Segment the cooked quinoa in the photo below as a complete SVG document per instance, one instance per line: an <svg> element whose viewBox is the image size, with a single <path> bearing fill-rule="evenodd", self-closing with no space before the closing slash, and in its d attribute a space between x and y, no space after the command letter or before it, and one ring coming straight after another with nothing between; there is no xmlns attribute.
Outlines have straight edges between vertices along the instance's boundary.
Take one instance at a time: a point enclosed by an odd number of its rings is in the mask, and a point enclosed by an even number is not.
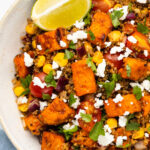
<svg viewBox="0 0 150 150"><path fill-rule="evenodd" d="M149 150L150 148L150 70L150 4L141 2L140 0L101 0L104 6L97 6L96 0L93 0L93 6L85 18L68 29L61 28L47 32L40 29L35 25L31 19L27 19L26 34L21 39L23 44L18 55L14 59L16 71L15 77L13 81L14 87L14 92L17 97L17 104L21 114L21 118L25 125L24 128L29 130L34 135L40 139L42 150L114 150L123 148L127 150Z"/></svg>

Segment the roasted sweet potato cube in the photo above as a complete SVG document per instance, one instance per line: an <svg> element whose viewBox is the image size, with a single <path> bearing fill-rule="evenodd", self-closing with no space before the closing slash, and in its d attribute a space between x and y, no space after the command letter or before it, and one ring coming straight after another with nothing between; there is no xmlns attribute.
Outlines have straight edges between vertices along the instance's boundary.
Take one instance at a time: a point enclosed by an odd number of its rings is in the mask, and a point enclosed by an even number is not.
<svg viewBox="0 0 150 150"><path fill-rule="evenodd" d="M126 58L122 61L124 61L124 67L119 70L120 75L121 73L122 78L133 80L136 80L134 81L139 80L145 78L147 76L149 68L147 62L140 59L134 58Z"/></svg>
<svg viewBox="0 0 150 150"><path fill-rule="evenodd" d="M79 61L78 61L72 64L73 79L75 91L76 91L77 96L81 96L92 93L95 93L97 89L96 84L95 77L93 71L87 66L86 61L87 60L81 60Z"/></svg>
<svg viewBox="0 0 150 150"><path fill-rule="evenodd" d="M114 100L110 98L108 101L109 102L104 104L106 112L109 118L110 117L115 117L125 115L123 114L127 111L131 113L138 112L142 111L141 110L141 106L139 101L137 100L136 99L134 95L132 94L127 94L129 95L124 95L123 98L124 99L120 102L116 103L113 101Z"/></svg>
<svg viewBox="0 0 150 150"><path fill-rule="evenodd" d="M142 99L143 105L143 109L144 111L143 115L146 116L149 114L150 110L150 95L146 96L145 95Z"/></svg>
<svg viewBox="0 0 150 150"><path fill-rule="evenodd" d="M88 38L93 44L96 44L102 46L104 45L104 41L105 42L109 32L111 31L112 27L112 22L110 18L110 16L105 13L101 12L96 12L93 17L92 23L89 30L94 34L95 38L95 40L91 39L91 37L89 33Z"/></svg>
<svg viewBox="0 0 150 150"><path fill-rule="evenodd" d="M18 55L14 58L14 62L16 70L20 78L24 78L29 72L28 73L28 69L25 65L24 58L24 54L20 54Z"/></svg>
<svg viewBox="0 0 150 150"><path fill-rule="evenodd" d="M48 107L44 109L41 113L40 115L39 113L39 118L43 124L52 125L58 125L62 123L66 122L70 119L74 117L75 113L75 111L68 106L68 105L58 98L56 98L52 103L48 105Z"/></svg>
<svg viewBox="0 0 150 150"><path fill-rule="evenodd" d="M59 50L63 49L68 48L68 44L66 36L66 30L61 28L59 28L59 29L47 32L38 36L37 39L37 43L41 45L43 50L45 50L49 49L51 53L52 52L58 50ZM62 41L66 43L66 47L61 47L60 45L60 41Z"/></svg>
<svg viewBox="0 0 150 150"><path fill-rule="evenodd" d="M33 135L40 135L40 130L42 130L43 125L42 124L39 120L37 116L31 114L31 115L28 116L24 118L24 120L26 127L30 130Z"/></svg>
<svg viewBox="0 0 150 150"><path fill-rule="evenodd" d="M136 31L130 36L132 36L137 40L137 44L136 42L135 44L130 42L131 41L127 41L127 46L131 49L138 50L139 51L148 50L149 54L150 52L150 44L147 37L143 34L137 31Z"/></svg>
<svg viewBox="0 0 150 150"><path fill-rule="evenodd" d="M77 132L76 131L73 135L72 140L71 142L76 145L82 146L83 145L87 147L88 148L93 148L97 146L97 143L90 139L89 137L89 133L86 132L82 130Z"/></svg>
<svg viewBox="0 0 150 150"><path fill-rule="evenodd" d="M42 139L42 143L41 150L65 150L65 144L66 146L65 142L64 137L53 132L43 132Z"/></svg>

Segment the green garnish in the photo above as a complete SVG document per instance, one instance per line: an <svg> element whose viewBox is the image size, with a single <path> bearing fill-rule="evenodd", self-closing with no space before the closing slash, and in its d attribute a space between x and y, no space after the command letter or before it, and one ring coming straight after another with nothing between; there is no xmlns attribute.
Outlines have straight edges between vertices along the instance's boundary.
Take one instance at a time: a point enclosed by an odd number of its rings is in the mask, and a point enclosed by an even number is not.
<svg viewBox="0 0 150 150"><path fill-rule="evenodd" d="M91 122L92 118L92 116L93 115L89 114L80 113L80 115L83 121L85 121L87 123Z"/></svg>
<svg viewBox="0 0 150 150"><path fill-rule="evenodd" d="M32 76L30 74L28 75L24 78L19 79L21 80L21 83L25 90L26 91L22 92L20 96L26 95L30 93L30 91L29 86L32 80Z"/></svg>
<svg viewBox="0 0 150 150"><path fill-rule="evenodd" d="M64 60L65 59L70 59L74 57L74 53L68 50L65 50Z"/></svg>
<svg viewBox="0 0 150 150"><path fill-rule="evenodd" d="M94 126L89 135L89 136L93 141L97 141L99 136L99 135L103 135L104 137L105 133L103 125L103 122L101 121L99 122L97 122Z"/></svg>
<svg viewBox="0 0 150 150"><path fill-rule="evenodd" d="M42 99L45 100L50 100L51 98L52 97L48 94L42 94Z"/></svg>
<svg viewBox="0 0 150 150"><path fill-rule="evenodd" d="M138 101L139 100L142 98L142 93L141 88L140 88L137 86L136 85L133 89L133 93Z"/></svg>
<svg viewBox="0 0 150 150"><path fill-rule="evenodd" d="M56 81L54 80L53 71L49 71L51 72L45 77L45 81L47 85L47 87L56 87Z"/></svg>
<svg viewBox="0 0 150 150"><path fill-rule="evenodd" d="M140 124L136 122L129 122L131 123L127 123L126 128L127 131L139 130Z"/></svg>
<svg viewBox="0 0 150 150"><path fill-rule="evenodd" d="M83 20L85 24L86 25L90 25L91 23L91 18L90 13L88 13Z"/></svg>
<svg viewBox="0 0 150 150"><path fill-rule="evenodd" d="M129 12L132 12L132 5L134 5L130 2L128 5Z"/></svg>
<svg viewBox="0 0 150 150"><path fill-rule="evenodd" d="M96 40L95 39L95 36L93 32L91 30L88 32L92 41Z"/></svg>
<svg viewBox="0 0 150 150"><path fill-rule="evenodd" d="M149 28L146 26L146 20L145 18L144 24L138 23L137 26L137 30L140 32L144 34L146 34L150 32Z"/></svg>
<svg viewBox="0 0 150 150"><path fill-rule="evenodd" d="M72 49L76 49L76 46L73 42L72 40L69 44L69 48Z"/></svg>
<svg viewBox="0 0 150 150"><path fill-rule="evenodd" d="M75 95L71 93L69 97L69 106L73 106L71 105L74 104L76 101L77 99L73 96Z"/></svg>
<svg viewBox="0 0 150 150"><path fill-rule="evenodd" d="M146 79L150 81L150 77L149 75Z"/></svg>
<svg viewBox="0 0 150 150"><path fill-rule="evenodd" d="M96 72L96 70L97 72L96 67L92 60L92 57L90 57L90 54L86 60L86 64L89 65L87 66L91 68L93 72Z"/></svg>
<svg viewBox="0 0 150 150"><path fill-rule="evenodd" d="M147 130L149 133L150 131L150 125Z"/></svg>
<svg viewBox="0 0 150 150"><path fill-rule="evenodd" d="M124 15L123 10L114 10L110 15L112 22L113 25L116 29L120 24L120 23L119 19Z"/></svg>
<svg viewBox="0 0 150 150"><path fill-rule="evenodd" d="M131 73L131 68L127 63L126 69L127 73L127 77L130 77Z"/></svg>

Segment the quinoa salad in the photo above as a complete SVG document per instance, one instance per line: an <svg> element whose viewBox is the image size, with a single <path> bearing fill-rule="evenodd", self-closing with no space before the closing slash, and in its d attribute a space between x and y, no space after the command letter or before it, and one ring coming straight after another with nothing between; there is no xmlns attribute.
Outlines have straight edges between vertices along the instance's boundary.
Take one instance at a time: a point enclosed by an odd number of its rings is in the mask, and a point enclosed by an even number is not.
<svg viewBox="0 0 150 150"><path fill-rule="evenodd" d="M45 31L41 29L35 24L33 20L29 18L25 29L26 33L21 38L23 45L20 49L20 54L16 55L14 59L14 63L16 72L13 81L13 90L16 97L16 101L18 108L21 113L21 118L23 122L24 129L30 131L37 139L41 144L41 150L118 150L122 149L129 150L150 150L150 2L147 0L92 0L92 4L90 9L86 15L81 20L77 20L71 27L67 28L60 27L55 30Z"/></svg>

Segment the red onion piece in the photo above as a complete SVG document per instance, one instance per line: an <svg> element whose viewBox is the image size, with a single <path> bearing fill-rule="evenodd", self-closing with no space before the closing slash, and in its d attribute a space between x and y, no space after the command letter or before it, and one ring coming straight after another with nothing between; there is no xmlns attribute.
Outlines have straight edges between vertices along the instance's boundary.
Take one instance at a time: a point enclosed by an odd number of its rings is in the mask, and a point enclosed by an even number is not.
<svg viewBox="0 0 150 150"><path fill-rule="evenodd" d="M39 110L40 108L40 104L38 100L36 99L34 99L31 101L30 102L28 109L29 112L34 112L35 110Z"/></svg>
<svg viewBox="0 0 150 150"><path fill-rule="evenodd" d="M57 83L56 89L54 89L58 92L60 92L64 90L65 86L68 82L68 81L69 80L64 77L60 77Z"/></svg>
<svg viewBox="0 0 150 150"><path fill-rule="evenodd" d="M130 20L134 20L136 18L135 13L132 12L128 14L126 18L126 19Z"/></svg>
<svg viewBox="0 0 150 150"><path fill-rule="evenodd" d="M86 53L85 47L83 46L77 49L78 56L79 55L81 57L83 57Z"/></svg>

